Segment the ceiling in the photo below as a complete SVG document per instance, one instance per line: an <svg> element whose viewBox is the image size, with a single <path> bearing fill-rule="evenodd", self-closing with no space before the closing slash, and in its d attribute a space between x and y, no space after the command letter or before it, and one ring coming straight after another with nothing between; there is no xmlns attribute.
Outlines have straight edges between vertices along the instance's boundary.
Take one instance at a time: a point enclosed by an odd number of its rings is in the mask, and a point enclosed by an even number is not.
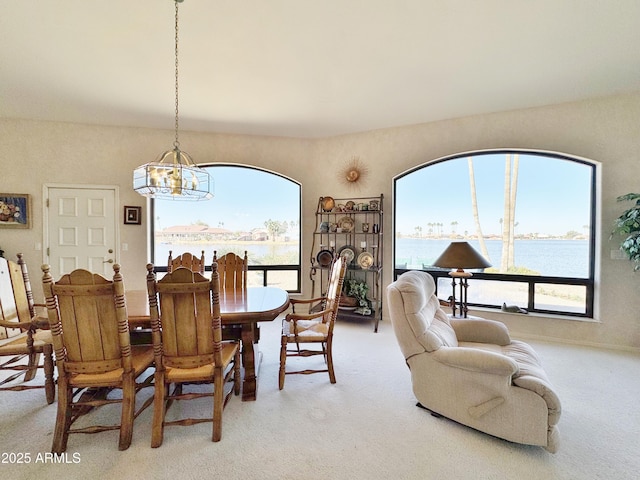
<svg viewBox="0 0 640 480"><path fill-rule="evenodd" d="M640 0L481 0L186 0L179 5L180 130L315 138L487 113L547 105L640 90ZM174 3L170 0L5 0L0 17L0 117L49 120L108 125L174 129Z"/></svg>

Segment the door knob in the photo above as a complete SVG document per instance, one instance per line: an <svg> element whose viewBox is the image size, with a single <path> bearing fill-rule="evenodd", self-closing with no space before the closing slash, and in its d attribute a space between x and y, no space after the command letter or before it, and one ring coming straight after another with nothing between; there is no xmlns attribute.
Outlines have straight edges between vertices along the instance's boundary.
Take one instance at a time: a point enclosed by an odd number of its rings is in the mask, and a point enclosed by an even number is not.
<svg viewBox="0 0 640 480"><path fill-rule="evenodd" d="M103 261L103 263L113 263L114 261L113 259L110 259Z"/></svg>

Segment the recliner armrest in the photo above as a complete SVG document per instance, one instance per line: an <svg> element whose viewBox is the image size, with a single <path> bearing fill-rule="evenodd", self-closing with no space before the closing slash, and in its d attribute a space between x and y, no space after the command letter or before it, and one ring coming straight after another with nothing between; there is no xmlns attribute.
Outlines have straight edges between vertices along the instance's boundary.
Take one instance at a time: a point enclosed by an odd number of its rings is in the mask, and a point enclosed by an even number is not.
<svg viewBox="0 0 640 480"><path fill-rule="evenodd" d="M511 344L511 340L508 329L502 322L485 319L455 319L451 318L450 323L455 332L459 342L489 343L502 346Z"/></svg>
<svg viewBox="0 0 640 480"><path fill-rule="evenodd" d="M512 359L504 355L484 350L465 347L442 347L431 354L439 362L453 367L475 372L486 373L511 377L519 371L517 363Z"/></svg>

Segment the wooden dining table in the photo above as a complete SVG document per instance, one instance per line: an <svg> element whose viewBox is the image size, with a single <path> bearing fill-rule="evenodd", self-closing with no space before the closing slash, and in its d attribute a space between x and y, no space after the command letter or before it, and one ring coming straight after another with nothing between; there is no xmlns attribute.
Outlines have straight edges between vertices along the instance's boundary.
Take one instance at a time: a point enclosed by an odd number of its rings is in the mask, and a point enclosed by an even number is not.
<svg viewBox="0 0 640 480"><path fill-rule="evenodd" d="M248 287L246 291L238 290L221 290L220 297L221 318L224 338L237 340L241 341L241 349L243 373L242 386L242 401L255 401L257 397L257 378L262 355L258 347L259 335L259 322L272 321L289 307L289 296L286 290L275 287ZM130 331L134 332L151 328L147 291L131 291L126 293L127 307Z"/></svg>

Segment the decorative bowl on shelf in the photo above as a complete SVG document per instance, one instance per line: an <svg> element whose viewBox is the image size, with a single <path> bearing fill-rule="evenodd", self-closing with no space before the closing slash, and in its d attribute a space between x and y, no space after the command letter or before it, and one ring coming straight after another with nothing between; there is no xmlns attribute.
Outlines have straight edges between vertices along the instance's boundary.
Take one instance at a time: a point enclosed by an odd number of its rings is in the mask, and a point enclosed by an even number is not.
<svg viewBox="0 0 640 480"><path fill-rule="evenodd" d="M373 265L374 261L373 257L371 253L365 251L365 252L360 253L360 254L357 259L357 264L363 269L368 269Z"/></svg>
<svg viewBox="0 0 640 480"><path fill-rule="evenodd" d="M321 204L322 210L326 212L331 212L335 206L335 201L333 197L327 196L323 197L322 196Z"/></svg>
<svg viewBox="0 0 640 480"><path fill-rule="evenodd" d="M354 247L349 245L344 245L346 246L341 247L339 251L338 250L338 255L344 258L347 265L351 263L355 258L355 249Z"/></svg>
<svg viewBox="0 0 640 480"><path fill-rule="evenodd" d="M353 220L351 217L345 216L340 219L338 223L339 228L341 228L343 233L348 233L352 231L355 225Z"/></svg>
<svg viewBox="0 0 640 480"><path fill-rule="evenodd" d="M326 250L322 250L317 254L316 259L320 267L325 267L325 268L330 266L333 260L333 253L329 250L324 249Z"/></svg>

